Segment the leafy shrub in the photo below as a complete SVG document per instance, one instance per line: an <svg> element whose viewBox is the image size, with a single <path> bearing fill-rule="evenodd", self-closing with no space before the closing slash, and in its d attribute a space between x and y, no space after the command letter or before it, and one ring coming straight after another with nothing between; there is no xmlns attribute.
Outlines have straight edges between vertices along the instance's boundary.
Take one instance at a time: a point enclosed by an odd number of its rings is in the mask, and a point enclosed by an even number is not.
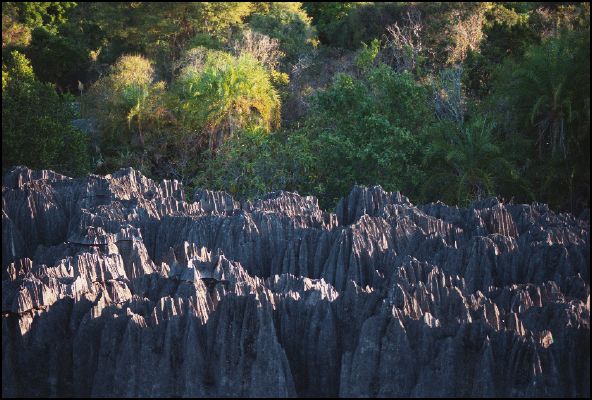
<svg viewBox="0 0 592 400"><path fill-rule="evenodd" d="M304 129L311 141L314 149L313 193L319 196L322 204L329 205L348 192L354 184L380 184L388 190L402 190L411 195L415 194L422 175L420 151L425 134L425 129L433 118L428 106L427 94L425 88L415 83L409 74L398 74L388 67L382 65L368 73L362 80L343 74L337 75L334 82L327 90L319 92L314 99L311 114Z"/></svg>
<svg viewBox="0 0 592 400"><path fill-rule="evenodd" d="M279 40L280 46L286 57L286 62L291 63L296 62L300 54L307 52L311 47L315 45L316 37L315 31L311 24L311 20L301 7L301 3L291 2L277 3L271 2L264 12L255 12L251 17L249 23L252 29Z"/></svg>
<svg viewBox="0 0 592 400"><path fill-rule="evenodd" d="M37 73L39 79L43 81L55 83L62 90L67 90L74 93L78 92L77 87L78 80L84 80L84 76L89 64L88 56L83 48L71 40L58 35L49 31L43 27L38 27L33 30L31 43L27 51L30 57L33 66Z"/></svg>
<svg viewBox="0 0 592 400"><path fill-rule="evenodd" d="M133 154L147 154L145 147L148 136L155 135L164 122L171 119L165 99L165 85L161 82L155 83L153 66L151 62L142 56L133 55L121 56L110 70L109 74L98 80L82 97L81 111L84 117L96 121L97 135L95 139L101 151L97 156L103 159L102 168L106 171L124 166L133 166L145 172L149 171L148 162L145 158L139 156L134 159Z"/></svg>
<svg viewBox="0 0 592 400"><path fill-rule="evenodd" d="M496 74L493 84L493 95L489 103L496 108L508 136L521 132L535 145L524 149L523 160L531 160L526 173L537 189L537 197L555 206L568 208L573 210L589 207L590 191L589 181L590 177L590 34L589 29L578 32L564 32L528 49L522 59L509 59Z"/></svg>
<svg viewBox="0 0 592 400"><path fill-rule="evenodd" d="M260 130L244 131L225 142L220 148L215 158L206 160L204 168L191 184L196 187L206 187L226 191L240 198L254 198L275 190L306 191L313 160L311 151L307 138L302 135L291 133L281 132L269 134Z"/></svg>
<svg viewBox="0 0 592 400"><path fill-rule="evenodd" d="M504 146L500 138L494 134L494 125L482 118L477 118L469 123L462 125L448 121L441 122L433 135L425 153L424 163L427 173L427 177L422 186L422 194L425 199L432 201L441 200L445 202L465 206L476 200L480 200L487 196L500 194L504 187L517 183L520 179L517 168L513 162L505 156Z"/></svg>
<svg viewBox="0 0 592 400"><path fill-rule="evenodd" d="M30 63L25 56L15 51L11 53L10 58L2 66L2 159L3 169L16 165L23 164L31 168L53 169L63 173L75 175L82 174L88 171L90 166L88 151L88 141L86 135L74 128L71 123L75 116L71 100L59 96L52 85L40 82L36 78Z"/></svg>
<svg viewBox="0 0 592 400"><path fill-rule="evenodd" d="M271 82L270 73L250 55L235 57L227 53L215 51L208 51L203 58L183 68L176 82L177 93L179 98L179 113L184 125L188 130L206 133L210 150L217 148L224 140L239 130L261 128L268 132L279 125L280 100L277 92Z"/></svg>

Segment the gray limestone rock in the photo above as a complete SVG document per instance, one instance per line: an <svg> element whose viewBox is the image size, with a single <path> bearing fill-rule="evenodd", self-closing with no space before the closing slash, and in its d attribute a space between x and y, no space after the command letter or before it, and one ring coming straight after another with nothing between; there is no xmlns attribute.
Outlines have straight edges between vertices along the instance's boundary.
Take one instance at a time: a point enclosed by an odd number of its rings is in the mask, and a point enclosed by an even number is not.
<svg viewBox="0 0 592 400"><path fill-rule="evenodd" d="M465 209L434 203L416 207L403 195L374 188L355 187L332 213L321 210L315 197L280 191L243 204L222 191L198 190L188 202L182 185L175 181L154 182L133 169L122 169L110 175L74 179L49 171L34 171L19 166L2 178L2 396L249 397L329 397L464 396L493 397L535 396L590 397L590 255L589 220L552 212L546 205L507 205L491 197Z"/></svg>

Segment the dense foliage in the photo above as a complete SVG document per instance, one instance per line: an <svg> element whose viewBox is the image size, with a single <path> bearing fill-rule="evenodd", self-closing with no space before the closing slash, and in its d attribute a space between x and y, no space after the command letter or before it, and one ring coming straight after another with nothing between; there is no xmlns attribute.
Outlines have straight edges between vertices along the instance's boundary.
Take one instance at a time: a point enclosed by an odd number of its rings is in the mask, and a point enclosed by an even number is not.
<svg viewBox="0 0 592 400"><path fill-rule="evenodd" d="M75 112L70 101L58 95L52 85L40 82L35 77L29 59L14 50L2 66L2 158L3 168L25 163L32 168L49 168L75 175L87 172L89 168L87 137L72 126L71 122L75 116Z"/></svg>
<svg viewBox="0 0 592 400"><path fill-rule="evenodd" d="M225 137L232 136L238 129L255 129L260 127L268 131L279 126L279 111L280 103L279 96L272 84L270 73L249 54L236 57L226 53L216 52L206 52L202 65L190 65L183 68L177 80L181 117L188 127L207 132L209 149L213 150L221 144Z"/></svg>
<svg viewBox="0 0 592 400"><path fill-rule="evenodd" d="M426 89L414 81L409 74L398 74L388 67L382 65L360 79L344 74L338 74L330 87L315 96L311 113L304 130L315 149L314 158L315 181L319 195L330 202L335 201L356 184L370 185L379 184L389 190L403 190L410 193L421 181L422 173L420 169L422 144L425 140L424 128L432 117L428 106ZM342 165L337 170L334 165Z"/></svg>
<svg viewBox="0 0 592 400"><path fill-rule="evenodd" d="M507 115L506 125L507 135L515 135L519 132L532 142L530 151L525 150L527 173L536 190L536 198L543 198L554 205L573 208L584 205L589 201L590 165L590 87L589 79L590 45L589 32L563 32L539 45L530 47L520 60L508 60L498 74L495 86L494 101L503 115Z"/></svg>
<svg viewBox="0 0 592 400"><path fill-rule="evenodd" d="M6 2L2 11L3 89L3 169L18 164L76 174L88 171L104 173L129 165L152 177L181 179L187 186L224 189L241 198L252 198L272 190L293 190L318 196L323 206L330 207L355 184L379 184L389 190L400 190L417 202L438 200L461 205L493 194L517 201L543 201L558 209L578 212L589 207L590 191L590 32L588 3L510 3L298 2L158 3L134 2L104 3L26 3Z"/></svg>

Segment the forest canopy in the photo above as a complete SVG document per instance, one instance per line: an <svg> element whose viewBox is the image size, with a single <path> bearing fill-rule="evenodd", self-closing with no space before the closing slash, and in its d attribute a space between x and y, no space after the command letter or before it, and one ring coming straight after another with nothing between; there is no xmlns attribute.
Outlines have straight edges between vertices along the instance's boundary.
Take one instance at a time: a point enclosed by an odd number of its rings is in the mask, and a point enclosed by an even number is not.
<svg viewBox="0 0 592 400"><path fill-rule="evenodd" d="M199 187L226 190L238 198L252 198L273 190L289 190L317 196L324 207L331 207L356 184L381 185L388 190L399 190L416 202L440 201L464 206L493 194L515 202L543 201L555 209L578 213L590 207L590 3L560 2L444 3L388 2L305 2L147 3L4 2L2 12L2 162L4 172L15 165L52 169L67 174L108 173L128 165L151 177L180 179L190 190Z"/></svg>

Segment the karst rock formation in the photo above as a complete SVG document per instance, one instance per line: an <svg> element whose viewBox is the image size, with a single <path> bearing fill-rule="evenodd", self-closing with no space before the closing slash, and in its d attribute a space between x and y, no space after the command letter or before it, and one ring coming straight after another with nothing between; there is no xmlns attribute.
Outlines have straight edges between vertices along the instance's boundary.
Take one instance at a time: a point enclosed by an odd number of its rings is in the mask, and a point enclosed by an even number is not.
<svg viewBox="0 0 592 400"><path fill-rule="evenodd" d="M154 182L133 169L122 169L110 175L74 179L49 171L17 167L2 178L2 396L411 396L590 396L590 220L553 212L544 204L512 205L490 198L463 209L438 203L416 206L400 193L387 193L379 187L355 187L332 213L320 210L316 198L278 191L254 201L239 202L224 192L197 190L191 198L177 181Z"/></svg>

